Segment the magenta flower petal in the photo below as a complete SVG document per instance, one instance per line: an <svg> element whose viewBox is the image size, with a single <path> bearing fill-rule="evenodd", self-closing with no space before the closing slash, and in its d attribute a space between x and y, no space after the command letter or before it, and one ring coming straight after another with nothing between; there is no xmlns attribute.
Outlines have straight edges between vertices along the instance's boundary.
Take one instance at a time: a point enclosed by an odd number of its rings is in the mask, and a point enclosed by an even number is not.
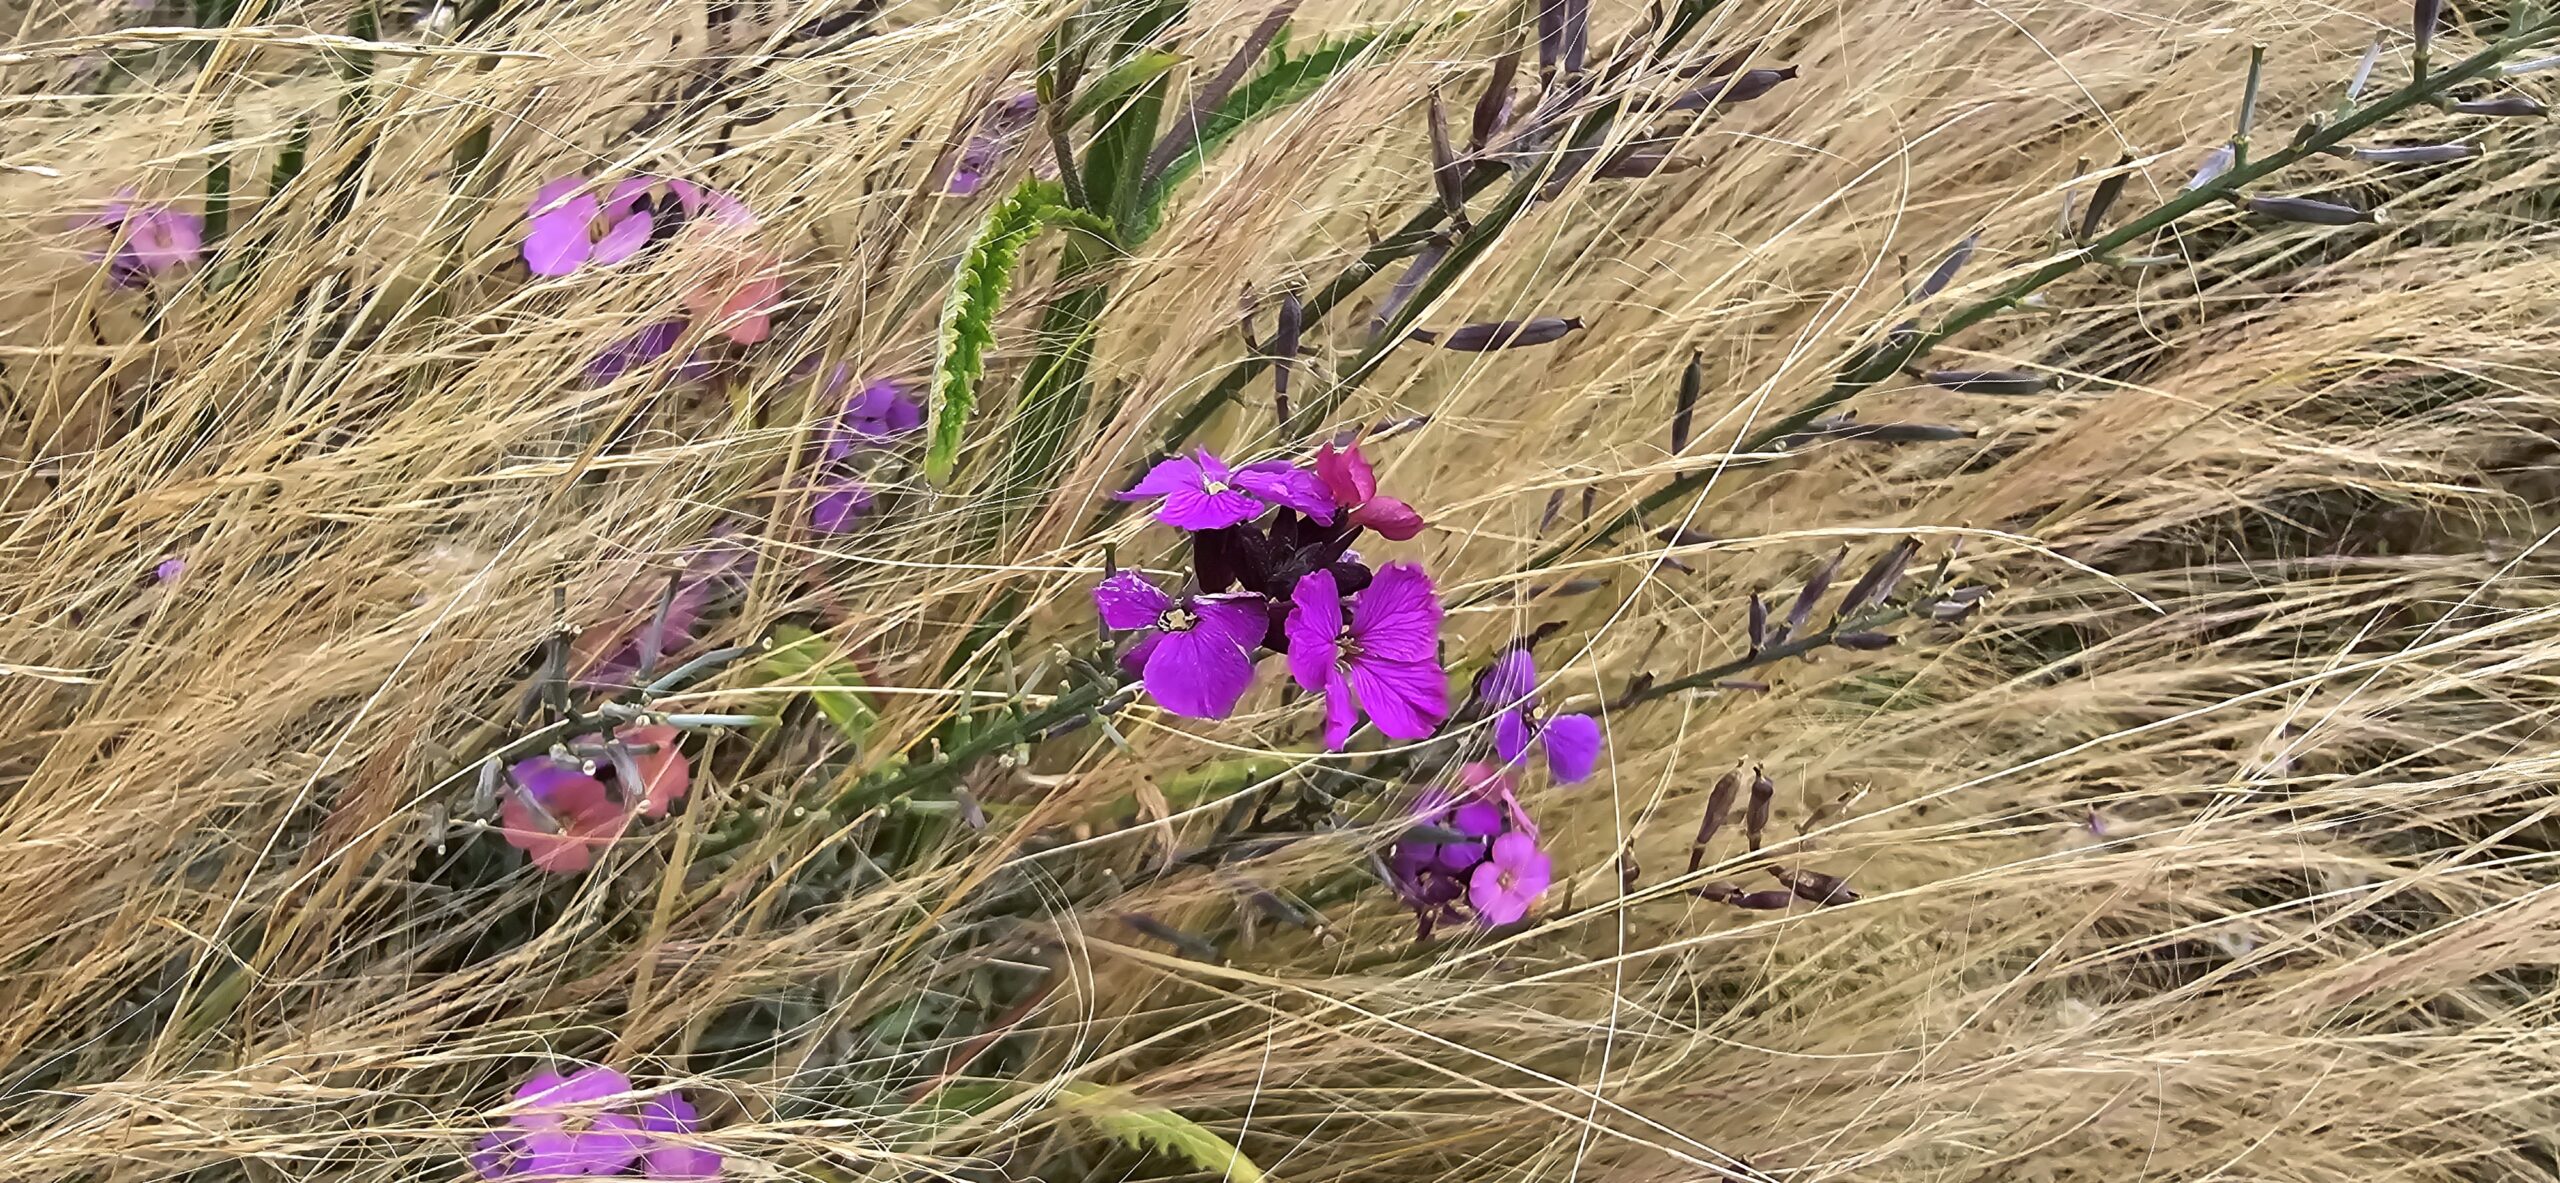
<svg viewBox="0 0 2560 1183"><path fill-rule="evenodd" d="M722 1158L718 1153L704 1148L667 1144L662 1144L645 1155L644 1170L646 1177L668 1183L717 1179L722 1167Z"/></svg>
<svg viewBox="0 0 2560 1183"><path fill-rule="evenodd" d="M522 1152L521 1135L504 1132L492 1132L479 1139L467 1160L473 1171L486 1179L496 1180L505 1178L515 1173Z"/></svg>
<svg viewBox="0 0 2560 1183"><path fill-rule="evenodd" d="M637 208L643 198L660 183L659 178L645 173L621 180L607 194L599 210L599 216L609 221L618 221Z"/></svg>
<svg viewBox="0 0 2560 1183"><path fill-rule="evenodd" d="M1324 735L1328 749L1340 751L1358 724L1359 714L1350 684L1338 670L1327 667L1322 685L1326 706ZM1292 655L1294 659L1296 649L1293 642Z"/></svg>
<svg viewBox="0 0 2560 1183"><path fill-rule="evenodd" d="M1220 720L1229 716L1252 681L1253 665L1248 655L1221 631L1199 628L1165 633L1145 661L1143 678L1148 693L1173 714Z"/></svg>
<svg viewBox="0 0 2560 1183"><path fill-rule="evenodd" d="M1384 661L1365 657L1353 664L1347 676L1363 710L1383 734L1396 739L1412 740L1428 738L1446 715L1446 680L1441 670L1432 663Z"/></svg>
<svg viewBox="0 0 2560 1183"><path fill-rule="evenodd" d="M1135 572L1123 570L1097 584L1092 593L1097 612L1106 626L1116 630L1136 630L1156 627L1162 616L1174 606L1173 598Z"/></svg>
<svg viewBox="0 0 2560 1183"><path fill-rule="evenodd" d="M1323 483L1316 475L1284 460L1253 463L1235 471L1232 483L1262 500L1290 508L1321 524L1332 525L1337 506Z"/></svg>
<svg viewBox="0 0 2560 1183"><path fill-rule="evenodd" d="M1406 541L1418 535L1428 524L1422 516L1403 501L1394 498L1380 497L1367 502L1351 514L1351 521L1392 541Z"/></svg>
<svg viewBox="0 0 2560 1183"><path fill-rule="evenodd" d="M1526 899L1533 899L1544 892L1552 883L1551 859L1538 847L1535 837L1525 832L1514 831L1497 838L1493 844L1492 859L1510 873L1512 890Z"/></svg>
<svg viewBox="0 0 2560 1183"><path fill-rule="evenodd" d="M600 385L611 382L632 370L664 356L677 342L686 326L685 320L675 319L651 324L610 345L588 363L585 373L589 382Z"/></svg>
<svg viewBox="0 0 2560 1183"><path fill-rule="evenodd" d="M1495 750L1500 760L1506 765L1517 762L1527 750L1535 736L1533 724L1528 719L1525 711L1515 707L1500 714L1495 720L1494 729Z"/></svg>
<svg viewBox="0 0 2560 1183"><path fill-rule="evenodd" d="M1142 674L1148 661L1163 639L1164 633L1151 630L1140 635L1121 655L1122 668L1133 674Z"/></svg>
<svg viewBox="0 0 2560 1183"><path fill-rule="evenodd" d="M529 1110L588 1104L632 1091L632 1083L627 1076L603 1066L589 1066L564 1076L549 1071L532 1078L519 1088L516 1096ZM562 770L572 776L580 774Z"/></svg>
<svg viewBox="0 0 2560 1183"><path fill-rule="evenodd" d="M641 1127L646 1132L658 1134L691 1132L697 1128L699 1118L698 1111L681 1092L666 1092L641 1103L637 1111Z"/></svg>
<svg viewBox="0 0 2560 1183"><path fill-rule="evenodd" d="M1181 529L1194 531L1225 528L1251 520L1264 510L1264 504L1245 493L1230 487L1176 489L1167 495L1154 516L1160 522Z"/></svg>
<svg viewBox="0 0 2560 1183"><path fill-rule="evenodd" d="M1587 779L1593 772L1603 747L1602 730L1597 720L1586 714L1570 714L1553 717L1545 722L1540 735L1546 747L1550 771L1557 780L1566 783L1575 783ZM1518 758L1514 755L1504 756L1506 762Z"/></svg>
<svg viewBox="0 0 2560 1183"><path fill-rule="evenodd" d="M1357 508L1371 501L1376 496L1376 481L1373 468L1355 443L1339 450L1328 442L1318 453L1315 472L1339 507L1349 509Z"/></svg>
<svg viewBox="0 0 2560 1183"><path fill-rule="evenodd" d="M1188 457L1175 456L1158 463L1132 487L1116 496L1118 500L1137 500L1165 496L1179 489L1200 487L1206 479L1198 462Z"/></svg>
<svg viewBox="0 0 2560 1183"><path fill-rule="evenodd" d="M1292 675L1304 690L1331 693L1330 687L1340 681L1336 668L1343 622L1337 582L1330 570L1318 570L1302 578L1292 591L1292 610L1284 623L1284 633L1288 641L1288 665Z"/></svg>
<svg viewBox="0 0 2560 1183"><path fill-rule="evenodd" d="M1245 592L1196 597L1189 605L1198 618L1200 631L1218 633L1248 653L1260 644L1268 630L1269 618L1268 602L1258 594Z"/></svg>
<svg viewBox="0 0 2560 1183"><path fill-rule="evenodd" d="M132 216L126 223L128 241L126 249L143 270L155 274L164 274L194 264L200 257L203 247L204 220L201 216L162 209Z"/></svg>
<svg viewBox="0 0 2560 1183"><path fill-rule="evenodd" d="M1388 563L1378 571L1372 584L1357 595L1352 613L1351 630L1364 657L1394 662L1436 662L1442 609L1428 576L1417 563Z"/></svg>
<svg viewBox="0 0 2560 1183"><path fill-rule="evenodd" d="M590 261L601 266L616 264L634 255L649 242L655 223L649 212L635 211L612 223L608 230L594 245Z"/></svg>
<svg viewBox="0 0 2560 1183"><path fill-rule="evenodd" d="M1503 886L1503 873L1497 862L1487 861L1476 868L1469 880L1468 899L1481 921L1491 927L1519 922L1527 915L1529 901L1518 897Z"/></svg>
<svg viewBox="0 0 2560 1183"><path fill-rule="evenodd" d="M851 530L856 522L874 507L877 498L869 486L857 479L848 478L835 484L811 506L811 522L814 528L824 533L843 533Z"/></svg>
<svg viewBox="0 0 2560 1183"><path fill-rule="evenodd" d="M590 230L598 209L596 197L584 191L585 178L572 176L557 179L538 190L529 214L529 228L521 253L532 274L551 277L569 275L587 260L593 248Z"/></svg>
<svg viewBox="0 0 2560 1183"><path fill-rule="evenodd" d="M1480 837L1489 838L1501 832L1503 827L1503 812L1496 804L1485 800L1474 800L1461 805L1452 811L1449 820L1449 828L1459 833Z"/></svg>
<svg viewBox="0 0 2560 1183"><path fill-rule="evenodd" d="M1511 647L1504 650L1477 679L1476 696L1486 705L1497 707L1511 707L1519 704L1530 697L1537 685L1537 672L1533 656L1526 649Z"/></svg>

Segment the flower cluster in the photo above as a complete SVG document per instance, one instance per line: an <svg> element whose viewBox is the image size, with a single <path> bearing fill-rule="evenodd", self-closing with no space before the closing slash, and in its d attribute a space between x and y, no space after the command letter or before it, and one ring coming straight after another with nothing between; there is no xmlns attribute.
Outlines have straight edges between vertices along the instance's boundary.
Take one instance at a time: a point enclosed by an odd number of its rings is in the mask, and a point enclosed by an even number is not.
<svg viewBox="0 0 2560 1183"><path fill-rule="evenodd" d="M1399 542L1418 535L1425 522L1406 503L1377 495L1374 472L1355 444L1321 449L1312 471L1282 460L1233 466L1208 451L1164 460L1120 498L1157 501L1154 519L1188 533L1193 561L1192 584L1177 596L1134 572L1117 572L1093 591L1104 625L1137 635L1120 656L1158 703L1176 714L1213 719L1227 717L1251 684L1258 651L1283 652L1295 681L1325 699L1325 742L1342 749L1364 714L1384 735L1405 740L1428 738L1448 715L1446 677L1438 652L1442 609L1430 578L1417 563L1391 562L1373 571L1350 548L1365 529Z"/></svg>
<svg viewBox="0 0 2560 1183"><path fill-rule="evenodd" d="M665 722L640 720L616 730L609 744L594 736L582 737L568 749L519 761L508 770L514 788L500 802L501 835L507 843L527 852L536 868L557 873L574 873L590 867L595 853L619 837L633 817L660 818L690 790L690 765L677 746L678 728Z"/></svg>
<svg viewBox="0 0 2560 1183"><path fill-rule="evenodd" d="M812 527L827 533L843 533L875 506L877 493L866 471L882 450L923 427L923 409L896 380L872 378L850 397L823 437L818 496L811 508ZM830 372L825 390L828 397L840 396L853 377L850 366L840 365Z"/></svg>
<svg viewBox="0 0 2560 1183"><path fill-rule="evenodd" d="M669 1182L717 1179L723 1166L719 1153L686 1141L700 1123L696 1109L681 1092L669 1091L645 1097L635 1096L633 1082L622 1073L595 1065L564 1074L547 1070L525 1081L515 1092L515 1107L502 1128L479 1139L468 1162L483 1179L532 1181L622 1176L637 1168L640 1177Z"/></svg>
<svg viewBox="0 0 2560 1183"><path fill-rule="evenodd" d="M738 199L682 179L640 175L621 180L599 197L590 178L570 174L539 187L529 209L521 257L534 276L559 277L620 264L697 226L713 250L709 267L687 285L682 300L689 316L651 323L614 344L588 365L590 379L606 382L669 351L692 323L744 346L769 338L782 290L781 259L752 243L758 221Z"/></svg>
<svg viewBox="0 0 2560 1183"><path fill-rule="evenodd" d="M1520 922L1552 882L1552 862L1541 848L1537 828L1519 804L1513 780L1484 764L1471 764L1462 769L1460 789L1427 789L1414 804L1411 819L1419 833L1396 844L1389 857L1390 882L1399 895L1416 911L1424 937L1439 923L1463 920L1462 902L1480 925L1492 927Z"/></svg>

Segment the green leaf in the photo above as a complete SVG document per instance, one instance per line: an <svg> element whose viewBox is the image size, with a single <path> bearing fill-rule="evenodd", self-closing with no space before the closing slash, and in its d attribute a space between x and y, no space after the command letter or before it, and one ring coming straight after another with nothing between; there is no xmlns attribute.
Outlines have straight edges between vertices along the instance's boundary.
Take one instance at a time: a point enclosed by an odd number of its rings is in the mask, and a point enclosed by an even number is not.
<svg viewBox="0 0 2560 1183"><path fill-rule="evenodd" d="M1268 1177L1235 1146L1212 1131L1169 1109L1147 1105L1126 1090L1082 1082L1070 1082L1062 1087L1057 1104L1092 1122L1102 1132L1128 1145L1188 1161L1200 1170L1223 1175L1231 1183L1262 1183Z"/></svg>
<svg viewBox="0 0 2560 1183"><path fill-rule="evenodd" d="M1333 76L1360 62L1371 50L1383 55L1402 47L1438 22L1414 21L1351 33L1323 41L1303 55L1288 55L1275 40L1275 55L1268 65L1229 95L1205 120L1196 146L1170 163L1146 198L1143 229L1152 231L1171 192L1252 121L1295 104L1314 94ZM1462 11L1442 20L1457 20L1468 14Z"/></svg>
<svg viewBox="0 0 2560 1183"><path fill-rule="evenodd" d="M857 745L865 743L878 721L877 713L854 690L864 685L860 677L848 664L825 662L828 646L824 639L801 627L785 625L774 630L773 647L757 666L757 672L766 682L820 688L807 691L819 709L849 741Z"/></svg>
<svg viewBox="0 0 2560 1183"><path fill-rule="evenodd" d="M1070 108L1064 126L1073 126L1098 113L1114 110L1132 93L1186 60L1182 55L1159 49L1147 49L1099 77L1078 96Z"/></svg>
<svg viewBox="0 0 2560 1183"><path fill-rule="evenodd" d="M976 402L978 384L984 373L986 351L994 342L994 321L1000 313L1022 250L1062 200L1056 183L1030 179L989 212L959 268L941 313L936 366L930 390L930 433L925 462L927 480L944 485L952 476L965 428Z"/></svg>

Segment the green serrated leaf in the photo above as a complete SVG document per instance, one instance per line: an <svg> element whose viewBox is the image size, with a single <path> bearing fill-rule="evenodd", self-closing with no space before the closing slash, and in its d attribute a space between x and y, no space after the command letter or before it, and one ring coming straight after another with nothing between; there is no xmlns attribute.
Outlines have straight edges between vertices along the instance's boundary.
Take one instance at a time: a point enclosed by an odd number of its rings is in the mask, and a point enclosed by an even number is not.
<svg viewBox="0 0 2560 1183"><path fill-rule="evenodd" d="M1235 1146L1212 1131L1171 1110L1148 1105L1126 1090L1082 1082L1070 1082L1062 1086L1057 1103L1094 1124L1099 1130L1130 1146L1188 1161L1201 1170L1221 1174L1231 1183L1262 1183L1268 1176Z"/></svg>
<svg viewBox="0 0 2560 1183"><path fill-rule="evenodd" d="M924 473L931 483L946 484L953 473L965 428L973 410L988 348L994 343L994 321L1000 312L1022 250L1063 199L1056 183L1030 179L990 211L962 261L944 305L937 334L938 348L928 411L931 426Z"/></svg>
<svg viewBox="0 0 2560 1183"><path fill-rule="evenodd" d="M825 661L829 648L824 639L801 627L785 625L774 630L773 647L758 664L757 673L767 682L806 687L839 687L843 689L809 689L813 702L848 741L858 746L864 744L879 721L876 713L855 690L864 684L850 665Z"/></svg>
<svg viewBox="0 0 2560 1183"><path fill-rule="evenodd" d="M1160 49L1146 49L1098 78L1075 98L1064 125L1071 127L1096 114L1117 108L1132 93L1187 60L1184 56Z"/></svg>

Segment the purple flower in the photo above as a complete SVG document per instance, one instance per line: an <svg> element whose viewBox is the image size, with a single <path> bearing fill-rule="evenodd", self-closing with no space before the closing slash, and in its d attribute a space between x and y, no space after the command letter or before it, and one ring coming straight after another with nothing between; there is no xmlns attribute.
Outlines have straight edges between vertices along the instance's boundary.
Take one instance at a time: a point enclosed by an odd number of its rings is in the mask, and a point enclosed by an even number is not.
<svg viewBox="0 0 2560 1183"><path fill-rule="evenodd" d="M904 393L903 385L890 379L869 380L847 403L845 409L827 434L823 452L830 461L845 458L859 444L879 444L921 428L924 414L918 403ZM839 365L829 378L828 391L839 390L849 378L850 367Z"/></svg>
<svg viewBox="0 0 2560 1183"><path fill-rule="evenodd" d="M1532 834L1516 830L1493 840L1490 857L1475 869L1469 881L1468 900L1482 922L1490 926L1514 923L1526 917L1531 905L1552 883L1551 863Z"/></svg>
<svg viewBox="0 0 2560 1183"><path fill-rule="evenodd" d="M995 105L986 116L980 129L967 140L960 152L945 186L946 193L961 196L973 195L982 187L989 174L1001 166L1004 154L1030 125L1037 110L1037 95L1026 91Z"/></svg>
<svg viewBox="0 0 2560 1183"><path fill-rule="evenodd" d="M569 275L586 265L609 266L629 259L652 241L670 236L687 221L705 212L732 226L753 226L753 216L734 198L679 179L641 175L622 180L600 201L591 191L588 177L572 175L553 180L539 188L528 212L528 231L521 254L534 275L553 277Z"/></svg>
<svg viewBox="0 0 2560 1183"><path fill-rule="evenodd" d="M667 353L676 344L687 324L685 320L678 318L658 322L647 326L609 346L588 363L585 373L590 382L597 385L609 383L633 369L653 361Z"/></svg>
<svg viewBox="0 0 2560 1183"><path fill-rule="evenodd" d="M1503 708L1494 725L1496 752L1506 766L1520 761L1532 744L1543 744L1551 773L1560 782L1575 783L1590 777L1604 743L1599 722L1587 714L1575 714L1541 717L1536 702L1537 673L1533 657L1526 649L1514 648L1506 650L1478 680L1476 691L1479 701Z"/></svg>
<svg viewBox="0 0 2560 1183"><path fill-rule="evenodd" d="M1170 712L1188 717L1222 719L1230 715L1254 677L1251 651L1267 630L1270 612L1263 597L1250 593L1187 596L1178 601L1134 572L1121 571L1096 586L1092 596L1104 624L1112 629L1140 631L1139 640L1121 657L1125 666L1140 672L1148 692Z"/></svg>
<svg viewBox="0 0 2560 1183"><path fill-rule="evenodd" d="M640 1157L646 1142L641 1119L632 1114L598 1106L602 1100L631 1092L632 1082L620 1073L599 1066L580 1069L564 1077L556 1072L540 1073L515 1090L519 1109L507 1118L507 1128L481 1138L469 1160L483 1178L563 1178L619 1174Z"/></svg>
<svg viewBox="0 0 2560 1183"><path fill-rule="evenodd" d="M138 287L150 279L190 267L202 260L205 219L199 215L182 212L166 206L142 206L120 201L107 206L100 212L72 223L74 229L103 228L118 231L112 251L91 253L90 258L105 262L111 280L121 287Z"/></svg>
<svg viewBox="0 0 2560 1183"><path fill-rule="evenodd" d="M181 576L187 568L187 561L181 556L172 556L163 559L156 564L153 570L153 576L156 582L164 584L172 582Z"/></svg>
<svg viewBox="0 0 2560 1183"><path fill-rule="evenodd" d="M1290 671L1304 689L1323 692L1326 702L1325 740L1330 748L1341 750L1364 711L1384 735L1398 739L1426 739L1446 715L1446 677L1438 657L1438 630L1443 611L1428 576L1417 563L1390 563L1379 569L1372 583L1354 597L1347 626L1334 572L1328 569L1313 571L1298 582L1292 594L1293 608L1285 624Z"/></svg>
<svg viewBox="0 0 2560 1183"><path fill-rule="evenodd" d="M638 1116L643 1130L654 1137L643 1158L645 1176L667 1182L717 1179L723 1158L715 1151L682 1143L666 1135L691 1135L698 1126L698 1112L680 1092L669 1092L641 1103Z"/></svg>
<svg viewBox="0 0 2560 1183"><path fill-rule="evenodd" d="M1332 523L1336 505L1320 479L1286 461L1262 461L1236 469L1203 448L1192 457L1173 456L1157 464L1133 487L1117 496L1121 501L1163 497L1154 514L1157 521L1186 530L1212 530L1238 525L1261 515L1271 503L1286 506L1322 524Z"/></svg>
<svg viewBox="0 0 2560 1183"><path fill-rule="evenodd" d="M811 520L813 527L824 533L842 533L850 531L856 521L870 512L876 504L876 496L872 488L858 477L842 477L823 487L825 491L811 506Z"/></svg>

